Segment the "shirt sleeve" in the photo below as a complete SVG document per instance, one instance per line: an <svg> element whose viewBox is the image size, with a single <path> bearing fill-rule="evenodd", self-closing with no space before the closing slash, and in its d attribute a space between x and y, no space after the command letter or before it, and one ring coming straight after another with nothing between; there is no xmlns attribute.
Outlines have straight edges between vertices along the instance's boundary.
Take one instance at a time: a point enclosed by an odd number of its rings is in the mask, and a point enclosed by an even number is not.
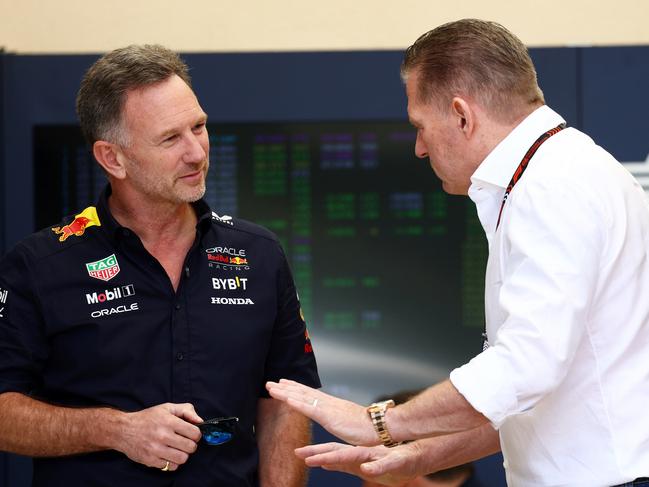
<svg viewBox="0 0 649 487"><path fill-rule="evenodd" d="M28 264L32 259L25 249L18 246L0 260L0 292L3 297L0 304L0 393L12 391L28 394L39 383L43 364L48 352L47 341L43 332L43 322L34 287L32 283Z"/></svg>
<svg viewBox="0 0 649 487"><path fill-rule="evenodd" d="M580 186L567 176L550 180L546 179L514 190L503 212L504 221L502 249L495 245L491 252L499 252L495 257L501 270L502 282L487 282L486 286L499 286L493 305L498 311L497 335L490 334L491 347L466 364L451 373L451 381L472 406L487 417L497 429L507 417L531 409L547 394L557 387L565 376L588 327L588 310L594 295L603 247L606 241L606 229L610 216L591 188Z"/></svg>
<svg viewBox="0 0 649 487"><path fill-rule="evenodd" d="M312 387L320 388L321 384L319 379L315 357L291 271L284 253L278 244L281 262L277 277L278 295L278 310L265 367L266 375L265 380L276 381L282 378L290 379ZM260 393L264 397L270 397L264 387Z"/></svg>

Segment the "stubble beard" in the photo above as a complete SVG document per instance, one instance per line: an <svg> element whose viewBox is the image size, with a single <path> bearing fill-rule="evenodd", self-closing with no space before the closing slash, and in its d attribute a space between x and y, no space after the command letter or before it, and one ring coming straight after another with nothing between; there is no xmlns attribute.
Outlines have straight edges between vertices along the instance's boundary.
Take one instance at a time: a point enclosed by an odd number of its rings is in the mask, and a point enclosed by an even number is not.
<svg viewBox="0 0 649 487"><path fill-rule="evenodd" d="M175 180L174 185L176 188L175 194L180 202L185 203L192 203L202 198L206 191L206 179L209 166L209 161L205 161L202 166L201 172L202 176L201 180L196 186L178 186L180 180Z"/></svg>
<svg viewBox="0 0 649 487"><path fill-rule="evenodd" d="M132 161L131 171L132 171L131 183L141 195L146 195L149 199L167 203L179 204L192 203L200 199L204 196L206 189L206 179L209 166L209 161L207 160L200 164L202 177L200 183L193 185L184 184L178 177L170 181L165 178L160 178L142 171L141 167L137 161Z"/></svg>

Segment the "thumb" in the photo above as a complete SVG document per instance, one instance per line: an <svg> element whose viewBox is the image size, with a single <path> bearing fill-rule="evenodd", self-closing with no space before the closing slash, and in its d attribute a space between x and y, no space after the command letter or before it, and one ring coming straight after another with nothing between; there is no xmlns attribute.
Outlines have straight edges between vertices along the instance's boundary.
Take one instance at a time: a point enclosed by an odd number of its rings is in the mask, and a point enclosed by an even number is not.
<svg viewBox="0 0 649 487"><path fill-rule="evenodd" d="M194 423L200 423L204 420L197 414L193 405L189 403L183 404L177 404L175 408L171 412L178 417L184 419L189 422Z"/></svg>

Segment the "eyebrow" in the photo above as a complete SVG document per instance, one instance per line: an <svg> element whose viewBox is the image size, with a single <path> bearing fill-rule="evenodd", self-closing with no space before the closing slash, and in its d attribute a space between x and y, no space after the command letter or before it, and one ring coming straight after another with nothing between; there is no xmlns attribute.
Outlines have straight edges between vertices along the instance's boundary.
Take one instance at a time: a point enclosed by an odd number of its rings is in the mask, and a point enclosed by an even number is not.
<svg viewBox="0 0 649 487"><path fill-rule="evenodd" d="M158 135L157 140L160 142L164 141L167 138L178 133L180 131L177 126L168 129ZM200 124L207 124L208 115L204 113L201 116L196 119L192 125L193 126Z"/></svg>

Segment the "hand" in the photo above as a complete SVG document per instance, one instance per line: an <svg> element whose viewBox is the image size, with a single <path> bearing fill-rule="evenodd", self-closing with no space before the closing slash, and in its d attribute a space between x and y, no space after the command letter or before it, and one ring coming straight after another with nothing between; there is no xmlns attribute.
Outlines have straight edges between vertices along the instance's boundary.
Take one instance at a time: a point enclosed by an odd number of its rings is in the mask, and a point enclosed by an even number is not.
<svg viewBox="0 0 649 487"><path fill-rule="evenodd" d="M184 464L192 453L196 451L201 435L199 428L193 424L203 422L191 404L181 404L165 403L137 412L127 414L126 426L122 428L115 449L125 454L132 460L148 466L161 469L169 462L168 470L176 470L180 464Z"/></svg>
<svg viewBox="0 0 649 487"><path fill-rule="evenodd" d="M297 411L317 422L334 435L349 443L357 445L371 445L381 443L373 426L365 407L343 399L337 398L291 380L281 379L279 383L267 382L266 387L272 397L284 402Z"/></svg>
<svg viewBox="0 0 649 487"><path fill-rule="evenodd" d="M416 467L419 456L419 449L416 443L411 443L389 448L383 446L365 447L354 446L337 443L328 443L298 448L295 452L298 457L304 459L306 464L311 467L321 467L326 470L333 470L348 473L369 481L391 486L400 486L418 476Z"/></svg>

